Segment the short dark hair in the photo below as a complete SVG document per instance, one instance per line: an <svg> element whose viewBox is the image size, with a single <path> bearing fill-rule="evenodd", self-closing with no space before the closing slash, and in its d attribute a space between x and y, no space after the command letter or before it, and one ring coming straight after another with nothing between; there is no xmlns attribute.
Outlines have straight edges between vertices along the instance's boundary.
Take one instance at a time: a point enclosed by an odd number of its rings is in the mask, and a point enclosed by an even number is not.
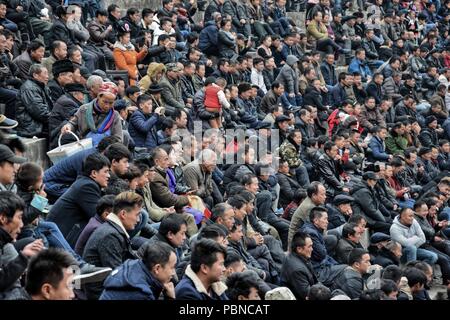
<svg viewBox="0 0 450 320"><path fill-rule="evenodd" d="M228 289L226 293L228 298L231 300L238 300L238 297L241 296L248 297L251 291L251 288L254 288L258 290L258 283L252 273L233 273L227 278L226 283Z"/></svg>
<svg viewBox="0 0 450 320"><path fill-rule="evenodd" d="M252 179L257 178L255 174L251 173L246 173L248 174L244 174L241 178L240 181L243 186L244 184L244 186L252 183Z"/></svg>
<svg viewBox="0 0 450 320"><path fill-rule="evenodd" d="M324 148L323 148L325 152L330 151L335 145L335 143L331 141L328 141L324 144Z"/></svg>
<svg viewBox="0 0 450 320"><path fill-rule="evenodd" d="M363 215L357 214L352 215L349 219L348 222L348 223L352 223L359 224L362 220L366 220L367 222L367 220Z"/></svg>
<svg viewBox="0 0 450 320"><path fill-rule="evenodd" d="M225 258L224 266L227 268L232 264L239 262L243 260L241 256L234 252L229 252L227 255L226 260Z"/></svg>
<svg viewBox="0 0 450 320"><path fill-rule="evenodd" d="M21 210L23 211L25 207L25 203L23 199L16 194L10 191L0 191L0 215L5 215L9 223L13 218L17 210Z"/></svg>
<svg viewBox="0 0 450 320"><path fill-rule="evenodd" d="M146 267L150 270L156 265L159 264L164 267L168 262L170 258L171 252L175 253L174 249L166 243L160 241L156 241L151 245L147 245L144 250L142 254L142 260Z"/></svg>
<svg viewBox="0 0 450 320"><path fill-rule="evenodd" d="M31 191L29 188L37 183L43 170L40 166L35 163L29 162L22 164L18 171L16 175L16 184L24 191Z"/></svg>
<svg viewBox="0 0 450 320"><path fill-rule="evenodd" d="M25 289L31 295L39 294L43 285L47 283L51 285L52 287L57 288L64 277L64 269L74 266L78 264L72 256L64 250L57 248L51 248L40 251L36 256L34 256L28 264Z"/></svg>
<svg viewBox="0 0 450 320"><path fill-rule="evenodd" d="M42 47L45 48L45 44L42 41L38 40L33 40L28 44L27 48L27 52L30 54L33 51L35 51Z"/></svg>
<svg viewBox="0 0 450 320"><path fill-rule="evenodd" d="M242 196L238 195L233 195L235 196L230 197L227 201L228 204L233 207L239 209L243 207L247 202Z"/></svg>
<svg viewBox="0 0 450 320"><path fill-rule="evenodd" d="M297 247L304 247L306 243L306 238L310 238L310 236L306 233L301 231L297 231L294 235L291 242L291 251L294 252L296 251Z"/></svg>
<svg viewBox="0 0 450 320"><path fill-rule="evenodd" d="M320 218L322 217L323 213L327 213L328 211L325 207L321 206L314 206L309 213L309 217L311 222L312 223L315 219Z"/></svg>
<svg viewBox="0 0 450 320"><path fill-rule="evenodd" d="M210 239L215 240L220 237L224 237L225 238L228 234L228 230L222 226L221 225L213 224L215 225L210 225L205 227L201 229L197 239L199 240L202 239Z"/></svg>
<svg viewBox="0 0 450 320"><path fill-rule="evenodd" d="M142 18L144 18L149 15L152 14L154 14L154 10L153 10L149 8L144 8L143 10L142 8L141 16L142 14Z"/></svg>
<svg viewBox="0 0 450 320"><path fill-rule="evenodd" d="M346 223L343 227L342 233L342 237L345 239L348 239L349 236L354 236L357 232L356 227L357 229L357 224L353 223Z"/></svg>
<svg viewBox="0 0 450 320"><path fill-rule="evenodd" d="M111 145L105 150L104 155L108 158L111 163L112 163L114 159L115 161L119 161L124 158L131 159L132 159L132 157L131 153L126 146L121 143L115 143Z"/></svg>
<svg viewBox="0 0 450 320"><path fill-rule="evenodd" d="M164 130L173 128L175 125L175 121L173 119L169 118L165 118L161 123L161 130L163 130L164 132Z"/></svg>
<svg viewBox="0 0 450 320"><path fill-rule="evenodd" d="M114 202L115 196L113 195L105 195L98 200L96 207L96 214L100 216L108 209L110 209L112 210L114 206Z"/></svg>
<svg viewBox="0 0 450 320"><path fill-rule="evenodd" d="M136 100L136 103L139 108L141 104L146 102L153 99L152 98L152 97L146 94L141 94L141 96L140 94Z"/></svg>
<svg viewBox="0 0 450 320"><path fill-rule="evenodd" d="M165 215L161 221L158 231L159 234L164 236L165 237L167 236L170 231L173 235L174 234L178 233L181 229L182 224L187 226L187 224L185 220L181 215L177 214L171 214L166 216Z"/></svg>
<svg viewBox="0 0 450 320"><path fill-rule="evenodd" d="M102 168L107 167L109 168L111 164L107 157L99 153L93 153L88 156L83 162L83 166L82 175L89 177L90 176L92 171L100 171Z"/></svg>
<svg viewBox="0 0 450 320"><path fill-rule="evenodd" d="M324 286L323 284L317 283L310 287L308 294L308 300L313 301L323 301L330 300L332 296L331 291L328 287Z"/></svg>
<svg viewBox="0 0 450 320"><path fill-rule="evenodd" d="M413 267L411 268L407 268L404 272L404 276L407 278L409 287L412 287L417 284L424 285L427 283L427 279L426 275L423 271L418 269L418 268Z"/></svg>
<svg viewBox="0 0 450 320"><path fill-rule="evenodd" d="M382 275L382 279L388 279L392 280L397 283L401 280L402 275L402 271L401 268L395 265L388 265L383 271Z"/></svg>
<svg viewBox="0 0 450 320"><path fill-rule="evenodd" d="M348 265L350 265L350 266L358 262L359 264L362 260L363 255L370 253L366 250L359 248L354 248L350 253L348 259Z"/></svg>
<svg viewBox="0 0 450 320"><path fill-rule="evenodd" d="M397 285L393 280L387 279L383 279L381 282L380 290L384 292L387 296L388 295L394 292L398 292L399 290L399 289Z"/></svg>
<svg viewBox="0 0 450 320"><path fill-rule="evenodd" d="M190 263L191 268L194 272L198 272L203 264L210 267L218 260L217 254L221 252L226 260L227 252L225 248L216 242L210 239L200 239L194 246L191 255L191 265Z"/></svg>

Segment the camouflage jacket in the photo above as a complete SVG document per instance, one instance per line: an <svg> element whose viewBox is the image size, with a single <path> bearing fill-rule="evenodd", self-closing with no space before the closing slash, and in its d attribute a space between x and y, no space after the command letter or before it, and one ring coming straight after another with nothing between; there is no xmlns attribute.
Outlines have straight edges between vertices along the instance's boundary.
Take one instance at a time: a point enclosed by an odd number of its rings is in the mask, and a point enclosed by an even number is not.
<svg viewBox="0 0 450 320"><path fill-rule="evenodd" d="M281 145L279 151L280 156L283 160L287 161L290 168L296 168L302 165L302 160L301 162L300 156L295 147L292 143L287 140L285 140Z"/></svg>

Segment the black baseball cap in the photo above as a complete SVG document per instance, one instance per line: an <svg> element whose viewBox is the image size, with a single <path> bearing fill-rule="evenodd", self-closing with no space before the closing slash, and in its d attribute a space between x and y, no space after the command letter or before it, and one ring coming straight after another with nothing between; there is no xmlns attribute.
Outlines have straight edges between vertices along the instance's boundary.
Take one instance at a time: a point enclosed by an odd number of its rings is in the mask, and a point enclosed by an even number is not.
<svg viewBox="0 0 450 320"><path fill-rule="evenodd" d="M11 163L15 163L20 164L26 162L27 160L26 158L15 155L8 146L1 144L0 147L0 162L5 161L7 161Z"/></svg>

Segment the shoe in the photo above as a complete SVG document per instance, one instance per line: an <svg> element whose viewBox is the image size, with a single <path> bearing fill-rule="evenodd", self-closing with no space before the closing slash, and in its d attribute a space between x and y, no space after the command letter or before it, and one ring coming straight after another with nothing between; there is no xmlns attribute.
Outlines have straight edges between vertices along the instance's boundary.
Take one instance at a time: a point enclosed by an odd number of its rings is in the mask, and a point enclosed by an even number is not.
<svg viewBox="0 0 450 320"><path fill-rule="evenodd" d="M112 272L112 268L97 267L91 264L85 263L80 269L80 274L74 276L74 281L79 280L81 284L81 285L89 283L103 282L106 277Z"/></svg>
<svg viewBox="0 0 450 320"><path fill-rule="evenodd" d="M10 119L3 115L0 115L0 129L12 129L16 127L17 127L18 123L17 121Z"/></svg>

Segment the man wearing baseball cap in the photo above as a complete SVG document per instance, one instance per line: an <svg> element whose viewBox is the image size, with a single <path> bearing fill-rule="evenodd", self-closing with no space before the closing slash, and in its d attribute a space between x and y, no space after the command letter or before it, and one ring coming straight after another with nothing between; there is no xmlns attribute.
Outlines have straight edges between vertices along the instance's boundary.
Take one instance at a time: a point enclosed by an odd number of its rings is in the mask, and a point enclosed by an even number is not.
<svg viewBox="0 0 450 320"><path fill-rule="evenodd" d="M14 184L14 180L18 167L14 164L20 164L26 162L27 160L26 158L20 157L14 154L9 147L5 146L7 145L0 144L0 191L11 191L16 192L16 187Z"/></svg>

